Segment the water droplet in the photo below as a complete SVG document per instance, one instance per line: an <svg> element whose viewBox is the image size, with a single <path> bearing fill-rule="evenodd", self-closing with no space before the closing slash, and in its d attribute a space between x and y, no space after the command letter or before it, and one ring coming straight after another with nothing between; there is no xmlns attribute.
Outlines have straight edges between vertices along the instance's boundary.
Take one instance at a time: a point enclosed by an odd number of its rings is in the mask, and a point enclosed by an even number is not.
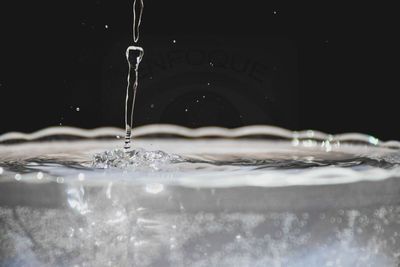
<svg viewBox="0 0 400 267"><path fill-rule="evenodd" d="M23 177L19 174L16 174L15 176L15 180L20 181L22 178Z"/></svg>
<svg viewBox="0 0 400 267"><path fill-rule="evenodd" d="M60 184L64 183L64 178L62 177L57 177L56 181L58 181L56 182Z"/></svg>
<svg viewBox="0 0 400 267"><path fill-rule="evenodd" d="M42 172L38 172L37 177L38 181L39 180L43 179L44 176Z"/></svg>

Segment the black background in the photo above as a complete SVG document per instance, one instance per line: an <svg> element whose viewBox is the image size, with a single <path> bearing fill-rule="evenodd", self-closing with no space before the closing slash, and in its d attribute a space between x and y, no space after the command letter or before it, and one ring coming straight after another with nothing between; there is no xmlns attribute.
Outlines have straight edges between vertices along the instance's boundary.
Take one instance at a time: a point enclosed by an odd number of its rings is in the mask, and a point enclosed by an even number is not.
<svg viewBox="0 0 400 267"><path fill-rule="evenodd" d="M294 129L315 129L330 133L357 132L369 133L385 140L400 139L400 126L398 122L399 59L398 22L395 8L381 4L372 6L326 3L314 3L284 4L279 1L248 1L208 0L197 1L167 0L147 0L141 32L141 44L146 48L151 39L147 36L161 36L171 44L173 39L179 40L178 36L227 36L244 40L254 37L269 38L283 38L289 40L297 50L297 77L293 81L296 85L296 119L290 118L278 120L277 125ZM123 118L113 119L107 118L100 112L105 101L104 94L98 93L104 86L104 62L116 45L121 48L120 64L124 64L124 50L131 42L132 1L123 0L17 1L5 0L0 5L0 133L11 131L29 132L49 126L62 124L87 128L110 125L123 127ZM166 121L155 121L144 116L137 115L137 125L164 122L178 123L192 127L219 124L223 120L222 126L239 126L241 122L236 120L237 113L229 117L229 112L216 122L209 114L210 122L203 119L196 122L194 117L183 119L186 115L172 110ZM123 116L123 104L116 103L116 108ZM115 76L124 78L125 72ZM256 121L264 121L262 115ZM117 88L123 92L126 88ZM141 104L138 98L138 110Z"/></svg>

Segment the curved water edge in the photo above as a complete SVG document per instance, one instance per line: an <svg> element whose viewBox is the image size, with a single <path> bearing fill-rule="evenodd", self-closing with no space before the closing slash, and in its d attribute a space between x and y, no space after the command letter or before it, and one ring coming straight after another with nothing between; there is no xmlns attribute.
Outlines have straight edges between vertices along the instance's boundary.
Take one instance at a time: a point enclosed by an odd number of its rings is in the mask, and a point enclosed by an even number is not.
<svg viewBox="0 0 400 267"><path fill-rule="evenodd" d="M190 138L216 137L225 138L240 138L256 136L262 138L276 138L289 140L304 139L323 141L351 143L355 142L384 147L396 148L400 148L400 141L382 141L370 135L359 133L346 133L334 135L312 130L297 131L293 131L275 126L263 125L246 126L234 129L230 129L218 127L206 127L194 129L181 126L165 124L156 124L137 127L132 130L132 138L139 138L153 135L164 136L170 136ZM61 137L73 137L90 139L103 138L122 138L125 134L125 130L113 127L104 127L93 129L84 129L64 126L62 127L50 127L31 133L11 132L0 135L0 144L21 141L31 141Z"/></svg>

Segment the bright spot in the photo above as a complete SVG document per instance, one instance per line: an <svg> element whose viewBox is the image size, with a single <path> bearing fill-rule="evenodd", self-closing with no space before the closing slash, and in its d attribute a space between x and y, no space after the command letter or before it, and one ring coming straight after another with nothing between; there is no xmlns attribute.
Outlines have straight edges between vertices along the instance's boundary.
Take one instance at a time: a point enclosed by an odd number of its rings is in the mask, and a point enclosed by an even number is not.
<svg viewBox="0 0 400 267"><path fill-rule="evenodd" d="M177 41L175 40L173 40L174 45Z"/></svg>
<svg viewBox="0 0 400 267"><path fill-rule="evenodd" d="M44 175L42 172L38 172L37 177L38 181L39 180L43 179Z"/></svg>
<svg viewBox="0 0 400 267"><path fill-rule="evenodd" d="M273 14L276 15L277 13L277 11L273 11Z"/></svg>
<svg viewBox="0 0 400 267"><path fill-rule="evenodd" d="M85 175L82 173L81 172L78 176L78 180L80 181L84 181L85 179Z"/></svg>
<svg viewBox="0 0 400 267"><path fill-rule="evenodd" d="M4 173L2 172L4 172L2 167L0 167L0 175Z"/></svg>
<svg viewBox="0 0 400 267"><path fill-rule="evenodd" d="M378 139L371 136L369 138L369 143L373 144L374 145L378 145L379 144L379 140Z"/></svg>
<svg viewBox="0 0 400 267"><path fill-rule="evenodd" d="M310 130L307 131L307 136L311 138L313 138L315 135L314 131Z"/></svg>
<svg viewBox="0 0 400 267"><path fill-rule="evenodd" d="M110 27L107 25L105 25L105 28L108 29Z"/></svg>
<svg viewBox="0 0 400 267"><path fill-rule="evenodd" d="M154 104L151 104L150 107L151 108L153 109L155 106Z"/></svg>
<svg viewBox="0 0 400 267"><path fill-rule="evenodd" d="M15 176L15 180L20 181L22 178L23 177L19 174L16 174Z"/></svg>
<svg viewBox="0 0 400 267"><path fill-rule="evenodd" d="M188 109L185 109L185 112L188 112Z"/></svg>
<svg viewBox="0 0 400 267"><path fill-rule="evenodd" d="M79 106L78 108L77 106L76 111L79 112L80 110Z"/></svg>
<svg viewBox="0 0 400 267"><path fill-rule="evenodd" d="M164 192L164 185L160 184L156 183L158 184L150 184L146 185L146 192L150 193L151 194L158 194L162 192L163 190Z"/></svg>
<svg viewBox="0 0 400 267"><path fill-rule="evenodd" d="M62 184L60 183L64 183L64 178L62 177L57 177L56 181L58 182L56 183Z"/></svg>

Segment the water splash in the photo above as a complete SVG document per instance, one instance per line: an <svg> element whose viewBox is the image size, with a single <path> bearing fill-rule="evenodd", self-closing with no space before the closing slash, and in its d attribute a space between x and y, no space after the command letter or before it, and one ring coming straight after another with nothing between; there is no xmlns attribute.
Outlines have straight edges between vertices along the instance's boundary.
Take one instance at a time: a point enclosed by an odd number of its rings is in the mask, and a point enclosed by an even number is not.
<svg viewBox="0 0 400 267"><path fill-rule="evenodd" d="M136 95L138 84L138 72L140 63L144 55L144 51L142 47L138 46L129 46L126 52L126 56L129 66L127 92L126 96L125 115L125 127L126 131L125 140L124 150L129 151L131 144L131 133L133 126L133 117L135 102ZM135 0L133 6L133 15L134 19L133 24L133 38L135 44L139 41L140 27L143 13L144 5L143 0Z"/></svg>
<svg viewBox="0 0 400 267"><path fill-rule="evenodd" d="M180 156L172 154L168 154L162 151L148 151L141 148L127 151L120 149L116 149L97 154L93 158L92 166L95 168L106 169L115 168L127 170L132 169L158 170L166 165L176 163L184 161Z"/></svg>

